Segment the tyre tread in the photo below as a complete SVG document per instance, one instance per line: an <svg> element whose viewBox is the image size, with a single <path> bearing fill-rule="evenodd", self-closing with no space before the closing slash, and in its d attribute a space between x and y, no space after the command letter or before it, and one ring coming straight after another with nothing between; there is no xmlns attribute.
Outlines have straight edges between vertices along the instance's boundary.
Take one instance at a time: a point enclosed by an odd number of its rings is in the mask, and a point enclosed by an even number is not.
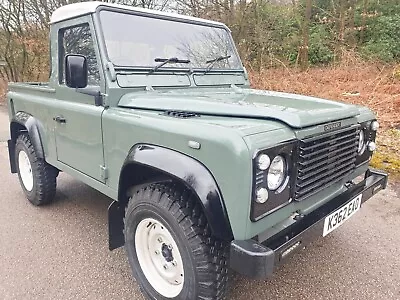
<svg viewBox="0 0 400 300"><path fill-rule="evenodd" d="M16 140L16 146L20 143L24 145L29 153L29 154L32 159L31 166L36 175L35 182L36 182L35 193L32 199L29 199L32 203L39 206L50 203L54 199L56 192L56 185L57 169L50 165L44 160L38 157L35 150L33 145L30 140L29 135L25 133L26 134L20 134Z"/></svg>
<svg viewBox="0 0 400 300"><path fill-rule="evenodd" d="M128 212L133 209L134 203L139 199L147 198L161 205L173 215L179 224L187 238L196 262L196 268L199 282L198 283L199 290L198 295L198 299L211 300L220 300L225 299L228 281L228 267L227 262L228 258L227 243L218 240L213 237L202 209L195 196L191 191L173 183L153 183L135 190L131 197L126 209Z"/></svg>

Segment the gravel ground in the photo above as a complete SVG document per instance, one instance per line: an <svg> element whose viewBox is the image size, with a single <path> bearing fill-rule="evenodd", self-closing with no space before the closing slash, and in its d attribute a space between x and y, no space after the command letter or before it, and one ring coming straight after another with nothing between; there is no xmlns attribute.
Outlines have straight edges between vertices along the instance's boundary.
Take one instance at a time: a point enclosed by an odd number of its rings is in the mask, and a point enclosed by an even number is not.
<svg viewBox="0 0 400 300"><path fill-rule="evenodd" d="M108 252L107 235L107 207L112 201L93 189L62 173L59 178L56 201L49 206L38 208L31 205L25 200L16 175L9 174L8 157L5 140L8 138L0 132L0 299L143 299L137 285L132 278L124 250L118 249L112 252ZM260 281L249 280L238 275L233 276L229 298L238 300L263 299L400 299L400 195L400 185L392 182L387 190L383 191L367 202L357 214L339 229L324 238L319 238L305 250L295 255L268 280Z"/></svg>

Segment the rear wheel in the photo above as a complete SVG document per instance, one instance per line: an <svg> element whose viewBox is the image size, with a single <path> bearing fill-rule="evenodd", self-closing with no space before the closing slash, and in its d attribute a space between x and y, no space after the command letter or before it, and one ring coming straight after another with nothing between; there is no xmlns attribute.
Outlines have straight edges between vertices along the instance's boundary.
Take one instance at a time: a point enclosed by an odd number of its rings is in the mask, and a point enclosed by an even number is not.
<svg viewBox="0 0 400 300"><path fill-rule="evenodd" d="M15 150L15 157L18 174L21 186L28 200L35 205L42 205L51 202L54 198L56 191L56 178L58 174L58 170L38 157L30 140L28 134L22 134L16 139Z"/></svg>
<svg viewBox="0 0 400 300"><path fill-rule="evenodd" d="M227 249L226 244L214 239L211 235L204 215L200 206L191 192L170 184L151 184L132 191L125 215L125 245L128 257L133 273L143 292L150 299L224 299L228 276L227 263Z"/></svg>

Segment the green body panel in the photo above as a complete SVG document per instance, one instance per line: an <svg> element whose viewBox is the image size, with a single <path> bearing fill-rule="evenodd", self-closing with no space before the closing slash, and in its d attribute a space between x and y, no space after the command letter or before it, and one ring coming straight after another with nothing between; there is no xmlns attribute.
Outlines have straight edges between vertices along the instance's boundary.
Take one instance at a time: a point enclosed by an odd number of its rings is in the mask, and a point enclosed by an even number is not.
<svg viewBox="0 0 400 300"><path fill-rule="evenodd" d="M257 118L273 120L279 120L292 127L298 128L302 128L314 125L351 117L358 115L359 111L354 105L330 101L312 97L275 92L233 87L229 89L205 89L177 90L158 92L151 92L127 94L120 99L119 106L159 110L172 110L196 112L203 114Z"/></svg>
<svg viewBox="0 0 400 300"><path fill-rule="evenodd" d="M248 239L266 230L279 231L291 215L297 211L306 213L318 207L343 191L345 182L366 171L367 164L362 165L350 176L311 197L305 201L291 203L257 222L250 221L250 210L252 198L252 164L255 152L288 141L325 132L323 124L340 119L343 126L374 119L373 114L366 108L304 96L248 89L249 84L245 70L231 74L214 73L206 74L186 74L177 72L147 75L141 71L135 71L130 75L116 75L107 66L104 45L101 41L101 30L96 15L89 15L53 24L51 28L52 71L48 84L11 84L8 96L10 121L17 111L28 112L40 122L40 134L44 148L46 161L118 201L118 191L121 169L130 150L136 144L146 143L168 148L198 160L211 172L222 194L235 239ZM101 80L99 88L103 94L104 105L95 107L93 96L84 95L59 83L58 29L89 22L94 41ZM165 110L191 111L201 116L185 119L175 118L164 114ZM201 149L194 149L188 146L189 140L201 143ZM59 124L52 119L59 115L66 119L66 124ZM99 170L106 168L107 176Z"/></svg>
<svg viewBox="0 0 400 300"><path fill-rule="evenodd" d="M58 101L57 110L57 116L61 116L67 120L65 124L56 123L54 128L57 150L57 160L69 166L79 170L85 174L95 179L100 180L99 166L103 165L102 134L101 116L104 109L103 107L96 107L93 105L73 103L66 101Z"/></svg>
<svg viewBox="0 0 400 300"><path fill-rule="evenodd" d="M211 172L221 190L230 219L235 220L243 217L243 212L248 208L251 182L251 161L247 147L242 138L236 132L223 127L218 129L216 125L208 124L200 126L195 122L161 116L156 113L148 113L131 111L126 109L117 109L111 108L104 113L103 120L105 158L106 164L109 168L109 179L108 184L113 188L118 188L119 173L130 148L137 143L145 143L157 145L172 149L190 156L202 162ZM245 229L242 227L242 223L231 223L233 231L243 237ZM188 147L188 141L192 140L201 143L201 150L196 150Z"/></svg>

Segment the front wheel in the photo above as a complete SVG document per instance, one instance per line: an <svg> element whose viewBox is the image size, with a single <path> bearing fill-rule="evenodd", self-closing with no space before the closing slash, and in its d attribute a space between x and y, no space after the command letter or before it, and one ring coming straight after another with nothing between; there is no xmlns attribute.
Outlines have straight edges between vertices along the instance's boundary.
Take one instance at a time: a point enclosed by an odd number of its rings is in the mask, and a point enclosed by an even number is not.
<svg viewBox="0 0 400 300"><path fill-rule="evenodd" d="M227 249L226 244L216 240L210 234L205 217L193 194L186 190L181 189L173 185L161 184L152 184L137 189L132 192L125 216L125 245L128 257L133 273L145 295L150 299L224 299L228 277L227 262Z"/></svg>

